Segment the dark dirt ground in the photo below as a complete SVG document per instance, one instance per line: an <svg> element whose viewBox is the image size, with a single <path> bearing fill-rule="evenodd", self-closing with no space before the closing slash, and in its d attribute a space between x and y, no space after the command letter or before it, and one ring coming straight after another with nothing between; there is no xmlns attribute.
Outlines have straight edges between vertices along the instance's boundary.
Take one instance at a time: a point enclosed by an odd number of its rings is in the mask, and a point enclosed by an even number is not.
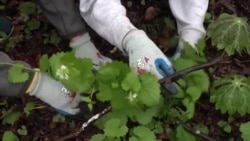
<svg viewBox="0 0 250 141"><path fill-rule="evenodd" d="M57 113L51 108L48 107L42 110L36 110L32 111L29 117L22 116L12 127L5 125L5 126L1 124L0 129L0 135L6 130L15 130L25 124L28 130L28 135L24 137L19 137L23 141L33 141L31 140L42 141L53 140L71 133L78 130L86 119L66 119L67 121L75 124L75 127L71 128L66 122L62 123L56 123L52 122L52 117ZM162 20L165 15L171 16L168 9L160 4L161 6L152 0L145 0L146 5L141 5L140 0L133 0L132 8L127 6L129 0L122 0L128 11L128 16L132 22L139 28L141 28L147 32L151 39L155 41L159 45L164 52L171 54L171 50L168 47L168 40L173 35L172 32L165 28ZM43 45L44 34L48 34L50 30L54 29L42 14L40 14L33 17L41 22L41 27L45 27L46 24L50 26L47 28L40 28L32 33L33 36L29 39L21 41L15 48L7 52L13 59L26 61L34 67L38 67L38 61L43 54L51 54L63 50L68 50L68 41L63 40L58 47L51 45ZM250 117L249 115L242 117L237 117L232 124L232 134L226 134L222 129L217 126L217 121L222 120L227 120L227 115L223 115L218 111L215 110L214 105L209 102L209 95L204 93L197 104L196 113L193 122L206 125L209 129L209 136L217 141L222 141L227 140L231 137L235 138L236 141L240 140L238 128L241 122L249 121ZM250 57L246 55L239 56L239 55L229 57L225 57L222 62L214 67L215 73L211 74L211 78L222 76L226 74L239 74L250 75ZM208 11L215 17L224 12L235 14L248 18L250 18L250 0L217 0L214 5L210 5ZM6 5L6 9L5 14L13 19L13 23L15 27L14 35L22 34L21 27L24 23L20 19L20 14L17 8L21 1L13 0L9 0ZM114 47L108 43L97 35L96 33L89 29L94 43L100 49L103 54L115 59L124 59L120 53L109 53ZM27 101L34 101L39 105L44 105L41 101L35 98L29 97L23 97L22 99L8 98L8 105L5 105L5 109L13 106L14 110L21 111ZM78 141L87 141L97 130L90 125L77 139L71 139ZM209 40L206 52L208 59L212 58L218 54L218 52L214 47L210 46ZM147 14L151 14L153 18L149 21L144 18L145 13L150 6L154 6L153 10ZM94 113L105 108L101 106L99 107L95 107ZM150 28L143 26L146 24L155 25ZM7 99L5 98L0 98L0 100Z"/></svg>

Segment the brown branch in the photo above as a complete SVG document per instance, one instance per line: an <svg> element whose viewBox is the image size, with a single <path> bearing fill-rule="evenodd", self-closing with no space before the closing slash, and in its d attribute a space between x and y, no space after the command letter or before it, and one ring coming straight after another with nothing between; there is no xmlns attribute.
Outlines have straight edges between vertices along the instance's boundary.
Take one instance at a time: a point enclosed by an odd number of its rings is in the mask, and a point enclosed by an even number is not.
<svg viewBox="0 0 250 141"><path fill-rule="evenodd" d="M92 123L104 115L110 111L111 111L111 107L109 105L109 107L105 109L101 112L91 117L87 122L83 123L81 128L76 132L70 134L61 138L60 138L55 141L64 141L68 139L74 138L76 137L85 130L86 126L87 127Z"/></svg>
<svg viewBox="0 0 250 141"><path fill-rule="evenodd" d="M215 65L219 63L222 59L222 57L219 57L215 59L206 63L199 65L194 66L180 71L176 72L175 73L171 75L166 77L159 80L159 83L166 83L166 82L168 83L173 82L177 80L181 77L185 75L194 71L201 70L199 69L204 69Z"/></svg>

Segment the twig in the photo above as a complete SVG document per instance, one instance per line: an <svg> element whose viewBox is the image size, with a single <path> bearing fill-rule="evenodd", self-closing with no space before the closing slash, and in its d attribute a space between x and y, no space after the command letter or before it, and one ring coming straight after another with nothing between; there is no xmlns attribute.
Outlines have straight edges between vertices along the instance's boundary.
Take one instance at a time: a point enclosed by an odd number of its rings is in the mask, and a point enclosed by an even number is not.
<svg viewBox="0 0 250 141"><path fill-rule="evenodd" d="M168 83L176 81L176 80L185 75L191 72L196 71L198 70L207 68L212 66L215 65L220 62L222 57L219 57L215 59L206 63L199 65L194 66L180 71L176 72L175 73L171 75L166 77L159 80L159 83Z"/></svg>
<svg viewBox="0 0 250 141"><path fill-rule="evenodd" d="M87 122L83 123L81 129L76 132L70 134L61 138L60 138L55 141L64 141L68 139L70 139L76 137L85 130L86 126L87 127L92 123L107 113L111 110L111 107L109 107L105 109L101 112L91 117Z"/></svg>
<svg viewBox="0 0 250 141"><path fill-rule="evenodd" d="M210 137L203 133L198 133L195 131L193 131L195 130L190 127L186 125L183 125L184 129L185 129L191 133L200 137L208 141L216 141L216 140Z"/></svg>

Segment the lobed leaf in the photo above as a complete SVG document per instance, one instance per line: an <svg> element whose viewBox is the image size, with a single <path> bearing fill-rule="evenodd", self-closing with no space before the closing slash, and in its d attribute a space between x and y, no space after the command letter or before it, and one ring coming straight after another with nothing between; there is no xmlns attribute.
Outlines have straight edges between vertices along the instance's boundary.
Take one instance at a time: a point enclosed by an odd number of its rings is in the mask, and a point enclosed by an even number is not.
<svg viewBox="0 0 250 141"><path fill-rule="evenodd" d="M156 77L153 75L149 73L145 73L139 76L139 77L141 80L141 89L138 93L138 98L141 103L146 105L149 106L153 106L159 103L160 101L160 86Z"/></svg>
<svg viewBox="0 0 250 141"><path fill-rule="evenodd" d="M240 129L239 129L241 133L241 138L242 136L243 141L249 141L250 139L250 133L249 135L250 129L250 122L245 122L247 123L243 123L240 125Z"/></svg>
<svg viewBox="0 0 250 141"><path fill-rule="evenodd" d="M222 113L226 113L227 112L231 115L235 114L237 112L241 115L243 116L248 113L250 113L250 103L249 105L250 97L250 78L238 75L229 76L229 75L222 78L214 81L212 87L210 101L214 103L215 103L216 109L220 109Z"/></svg>
<svg viewBox="0 0 250 141"><path fill-rule="evenodd" d="M137 126L139 127L135 127L133 130L133 135L134 136L130 137L129 141L157 141L156 137L152 131L148 128L144 126Z"/></svg>
<svg viewBox="0 0 250 141"><path fill-rule="evenodd" d="M27 81L29 77L29 74L28 73L23 71L24 67L24 65L20 64L14 64L16 65L12 65L8 71L8 77L7 75L8 82L13 83L21 83Z"/></svg>
<svg viewBox="0 0 250 141"><path fill-rule="evenodd" d="M216 45L218 49L223 49L228 55L232 55L236 53L241 53L245 51L245 52L250 53L249 45L250 41L250 29L246 18L238 17L234 15L231 15L224 13L219 16L219 18L212 22L208 27L207 31L207 35L212 41L212 45Z"/></svg>
<svg viewBox="0 0 250 141"><path fill-rule="evenodd" d="M125 136L128 131L128 127L126 125L122 125L119 119L115 118L113 118L109 120L105 125L104 132L105 136L112 137L120 137Z"/></svg>

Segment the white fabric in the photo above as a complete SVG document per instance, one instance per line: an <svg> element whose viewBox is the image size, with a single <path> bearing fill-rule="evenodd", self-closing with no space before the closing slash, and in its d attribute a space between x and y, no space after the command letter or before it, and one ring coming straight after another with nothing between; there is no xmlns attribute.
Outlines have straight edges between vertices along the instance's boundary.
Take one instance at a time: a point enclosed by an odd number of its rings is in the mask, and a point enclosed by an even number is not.
<svg viewBox="0 0 250 141"><path fill-rule="evenodd" d="M126 16L126 9L121 5L120 0L80 0L80 11L81 15L89 26L93 29L101 36L109 42L117 47L121 47L123 38L131 29L135 29L135 28Z"/></svg>
<svg viewBox="0 0 250 141"><path fill-rule="evenodd" d="M90 27L96 31L100 35L109 42L114 45L121 48L122 40L125 36L131 29L135 29L135 27L131 24L129 20L126 16L126 9L121 5L120 0L80 0L80 12L82 16ZM209 0L169 0L170 8L176 19L178 28L178 32L182 38L187 41L192 43L197 41L199 38L203 38L205 35L205 31L203 25L205 15L208 5ZM200 36L185 36L185 32L193 33Z"/></svg>
<svg viewBox="0 0 250 141"><path fill-rule="evenodd" d="M172 12L175 18L177 23L178 33L183 40L188 42L191 44L190 45L194 46L197 41L201 38L204 38L206 32L205 31L203 24L205 16L208 6L209 0L169 0L169 4Z"/></svg>
<svg viewBox="0 0 250 141"><path fill-rule="evenodd" d="M79 58L87 58L91 59L95 69L99 69L100 66L107 63L112 61L111 59L102 55L97 49L90 39L90 37L88 33L87 33L83 35L78 39L72 42L70 42L70 47L75 49L75 56Z"/></svg>
<svg viewBox="0 0 250 141"><path fill-rule="evenodd" d="M65 87L59 82L54 80L45 74L39 73L38 77L32 90L30 94L31 96L35 96L44 102L48 104L54 108L59 112L66 115L74 115L80 112L80 109L78 108L77 107L80 101L81 101L80 96L81 95L77 94L69 93Z"/></svg>

